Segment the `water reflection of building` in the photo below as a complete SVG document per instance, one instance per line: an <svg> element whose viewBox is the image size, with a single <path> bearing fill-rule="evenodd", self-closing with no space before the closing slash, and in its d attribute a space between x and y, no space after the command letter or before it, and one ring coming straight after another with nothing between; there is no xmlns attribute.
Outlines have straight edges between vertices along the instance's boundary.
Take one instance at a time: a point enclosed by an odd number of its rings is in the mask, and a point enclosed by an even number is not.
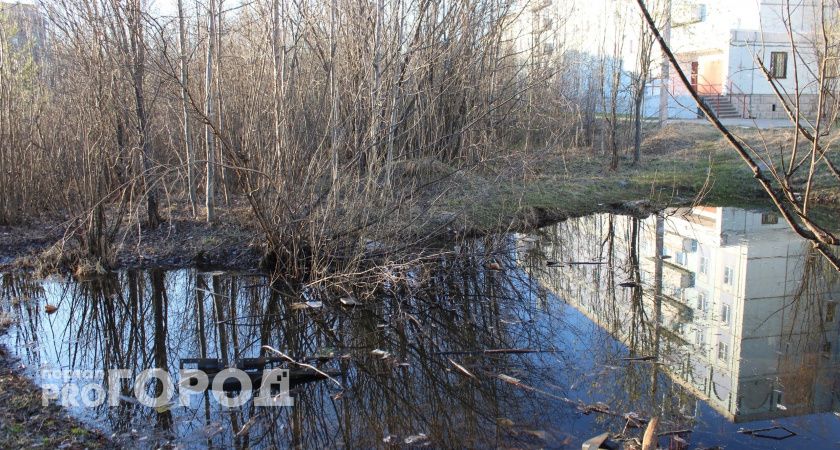
<svg viewBox="0 0 840 450"><path fill-rule="evenodd" d="M634 219L629 217L604 215L583 218L559 224L542 248L548 259L563 262L598 262L543 271L542 281L557 294L624 341L636 353L658 353L673 379L691 390L730 420L745 421L840 409L840 385L835 381L838 373L838 323L835 306L840 297L836 274L821 267L821 261L776 215L733 208L701 207L671 211L662 218ZM640 281L640 287L621 288L620 283Z"/></svg>

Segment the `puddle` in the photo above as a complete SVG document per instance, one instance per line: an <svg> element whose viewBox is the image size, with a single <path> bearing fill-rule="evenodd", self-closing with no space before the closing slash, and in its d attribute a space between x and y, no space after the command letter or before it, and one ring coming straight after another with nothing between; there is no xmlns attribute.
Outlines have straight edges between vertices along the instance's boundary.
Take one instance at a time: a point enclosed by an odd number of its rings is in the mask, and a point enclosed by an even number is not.
<svg viewBox="0 0 840 450"><path fill-rule="evenodd" d="M604 431L638 437L640 430L626 429L628 415L642 420L656 413L660 418L661 445L705 447L811 449L840 443L840 391L836 300L840 300L838 278L772 213L700 206L642 220L606 214L570 220L529 235L508 235L455 248L429 263L392 274L375 301L288 293L264 276L179 270L128 271L81 283L68 279L34 280L19 276L3 275L0 309L18 322L1 340L40 384L42 370L92 370L84 376L106 383L103 369L124 368L134 373L160 366L175 376L184 358L217 358L230 365L244 358L274 356L265 345L334 375L335 380L312 381L293 386L294 407L258 408L252 403L226 410L208 395L195 397L189 406L144 407L126 395L117 406L70 407L71 413L129 446L146 447L174 444L183 447L379 447L385 445L468 447L502 446L579 448L583 441ZM46 304L58 309L47 315Z"/></svg>

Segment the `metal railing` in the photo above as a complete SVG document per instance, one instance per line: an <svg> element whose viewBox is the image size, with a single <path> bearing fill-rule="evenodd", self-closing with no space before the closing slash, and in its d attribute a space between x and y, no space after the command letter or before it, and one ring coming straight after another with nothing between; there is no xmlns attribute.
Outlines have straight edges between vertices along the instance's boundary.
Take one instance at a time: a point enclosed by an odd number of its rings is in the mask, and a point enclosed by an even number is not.
<svg viewBox="0 0 840 450"><path fill-rule="evenodd" d="M711 92L711 94L707 93L700 94L701 96L708 97L713 97L714 103L711 105L717 114L720 111L721 99L726 97L729 102L739 113L742 118L749 118L747 102L748 95L735 83L731 80L727 80L726 85L711 83L701 83L702 76L698 74L697 90L699 94L701 91L700 87L702 86L704 92ZM740 105L737 106L732 103L733 95L740 95Z"/></svg>

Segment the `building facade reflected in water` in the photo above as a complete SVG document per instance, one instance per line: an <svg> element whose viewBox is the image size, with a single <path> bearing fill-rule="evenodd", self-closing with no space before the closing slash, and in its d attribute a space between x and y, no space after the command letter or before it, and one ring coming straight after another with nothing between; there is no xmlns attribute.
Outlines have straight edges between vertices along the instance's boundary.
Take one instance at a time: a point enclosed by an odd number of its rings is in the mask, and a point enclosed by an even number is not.
<svg viewBox="0 0 840 450"><path fill-rule="evenodd" d="M823 266L821 259L773 213L734 208L700 207L668 211L662 215L641 219L606 214L571 220L551 228L550 236L540 241L541 250L554 267L536 275L555 293L627 344L635 356L656 356L672 379L688 388L729 420L740 422L840 410L838 347L840 329L835 308L840 296L837 274Z"/></svg>

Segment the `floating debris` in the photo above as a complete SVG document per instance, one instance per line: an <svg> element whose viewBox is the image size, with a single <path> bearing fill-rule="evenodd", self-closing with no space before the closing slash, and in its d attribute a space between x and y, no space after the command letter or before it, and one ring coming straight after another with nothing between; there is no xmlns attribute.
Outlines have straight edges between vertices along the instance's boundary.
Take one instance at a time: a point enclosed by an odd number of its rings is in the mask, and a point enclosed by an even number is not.
<svg viewBox="0 0 840 450"><path fill-rule="evenodd" d="M345 306L358 306L362 304L362 303L352 297L344 297L340 299L340 303Z"/></svg>
<svg viewBox="0 0 840 450"><path fill-rule="evenodd" d="M520 431L522 432L522 433L530 435L537 438L538 439L542 440L546 440L546 432L542 430L532 430L524 429Z"/></svg>
<svg viewBox="0 0 840 450"><path fill-rule="evenodd" d="M688 441L684 439L677 435L675 435L671 437L672 440L678 443L683 445L687 445L688 443Z"/></svg>
<svg viewBox="0 0 840 450"><path fill-rule="evenodd" d="M637 362L654 361L658 358L654 356L641 356L639 357L627 357L621 358L621 360L631 362Z"/></svg>
<svg viewBox="0 0 840 450"><path fill-rule="evenodd" d="M778 440L782 440L798 435L794 432L781 425L774 425L776 426L758 429L746 429L742 428L738 430L738 433L749 435L760 438ZM773 432L778 432L777 431L781 433L770 434Z"/></svg>
<svg viewBox="0 0 840 450"><path fill-rule="evenodd" d="M290 304L290 310L299 310L312 308L313 309L321 308L324 304L320 301L309 301L305 302L299 302Z"/></svg>
<svg viewBox="0 0 840 450"><path fill-rule="evenodd" d="M494 261L487 261L484 266L487 270L494 271L502 271L503 267L498 262Z"/></svg>
<svg viewBox="0 0 840 450"><path fill-rule="evenodd" d="M466 376L473 379L477 379L477 377L464 367L461 365L457 363L450 358L447 358L450 363L460 372Z"/></svg>
<svg viewBox="0 0 840 450"><path fill-rule="evenodd" d="M560 353L560 350L551 350L531 349L523 348L521 349L491 349L467 351L457 351L435 352L435 354L444 355L458 355L495 354L516 354L539 353Z"/></svg>
<svg viewBox="0 0 840 450"><path fill-rule="evenodd" d="M636 412L630 412L623 415L623 418L627 421L624 428L640 428L643 424L642 420Z"/></svg>
<svg viewBox="0 0 840 450"><path fill-rule="evenodd" d="M372 355L381 357L383 359L387 359L390 355L390 353L386 351L380 349L376 349L371 351Z"/></svg>
<svg viewBox="0 0 840 450"><path fill-rule="evenodd" d="M609 440L609 433L605 432L600 435L590 438L582 444L582 450L595 450L604 449L615 450L619 447L610 441Z"/></svg>
<svg viewBox="0 0 840 450"><path fill-rule="evenodd" d="M226 272L216 270L218 271L200 272L196 273L199 275L208 276L220 276L225 274Z"/></svg>
<svg viewBox="0 0 840 450"><path fill-rule="evenodd" d="M258 413L250 418L241 428L235 435L237 437L241 437L247 435L250 431L251 428L261 416L262 415Z"/></svg>
<svg viewBox="0 0 840 450"><path fill-rule="evenodd" d="M497 426L498 425L504 427L512 427L514 426L514 422L510 419L502 417L500 417L496 419Z"/></svg>
<svg viewBox="0 0 840 450"><path fill-rule="evenodd" d="M404 439L404 443L408 445L421 445L428 442L428 436L424 433L418 433L420 434L410 436Z"/></svg>
<svg viewBox="0 0 840 450"><path fill-rule="evenodd" d="M643 436L642 445L642 450L655 450L658 446L658 438L656 434L656 428L658 425L659 419L657 416L653 416L649 422Z"/></svg>
<svg viewBox="0 0 840 450"><path fill-rule="evenodd" d="M605 414L610 414L610 406L602 402L596 402L598 403L587 405L582 405L584 404L578 406L578 410L585 415L589 415L593 412Z"/></svg>
<svg viewBox="0 0 840 450"><path fill-rule="evenodd" d="M212 437L220 433L224 430L223 426L218 422L213 422L203 427L202 432L203 435L208 438Z"/></svg>

